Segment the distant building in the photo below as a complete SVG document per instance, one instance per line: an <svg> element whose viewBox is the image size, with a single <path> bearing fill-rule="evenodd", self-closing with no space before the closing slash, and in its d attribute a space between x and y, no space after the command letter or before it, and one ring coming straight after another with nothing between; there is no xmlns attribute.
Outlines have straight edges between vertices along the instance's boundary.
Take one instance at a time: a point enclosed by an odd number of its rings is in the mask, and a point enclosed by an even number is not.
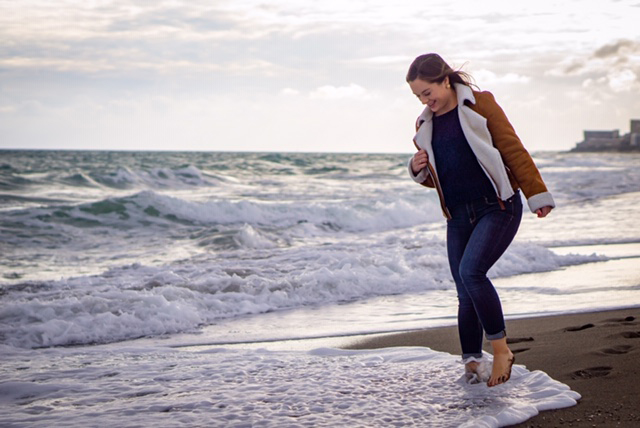
<svg viewBox="0 0 640 428"><path fill-rule="evenodd" d="M602 131L584 130L584 140L578 143L572 151L581 152L606 151L640 151L640 120L633 118L630 122L630 133L620 136L618 130Z"/></svg>

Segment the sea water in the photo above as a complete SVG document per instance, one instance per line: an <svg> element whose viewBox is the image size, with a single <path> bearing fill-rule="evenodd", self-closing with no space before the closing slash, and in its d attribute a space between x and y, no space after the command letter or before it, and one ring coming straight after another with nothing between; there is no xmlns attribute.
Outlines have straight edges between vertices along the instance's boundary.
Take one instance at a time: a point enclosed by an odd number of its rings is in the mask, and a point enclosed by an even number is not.
<svg viewBox="0 0 640 428"><path fill-rule="evenodd" d="M448 382L445 372L458 370L454 357L423 349L366 352L327 350L268 350L236 344L330 337L412 329L455 323L456 301L446 256L445 225L436 193L409 180L406 167L409 154L369 154L1 151L0 160L0 342L4 359L0 379L0 418L19 426L65 420L87 427L87 415L97 414L123 427L124 415L145 415L127 419L132 427L167 413L180 414L171 424L222 426L333 426L346 420L335 406L346 405L356 420L369 417L375 427L397 412L395 400L409 400L387 376L407 377L408 360L423 366L445 367L418 376L432 376L436 385ZM545 220L527 212L515 242L491 271L509 317L610 308L640 304L640 279L634 267L640 256L640 156L632 154L537 153L534 157L558 206ZM487 420L487 426L505 425L514 409L525 408L522 421L541 409L575 403L575 394L551 380L519 368L524 396L532 398L494 406L462 385L459 394L473 394L473 421ZM413 395L420 408L414 420L443 421L441 426L458 426L461 409L451 406L451 397L425 404L423 396ZM551 276L530 280L529 273L569 273L574 283L559 283ZM319 381L290 389L304 372ZM254 375L270 367L273 386ZM370 387L383 395L396 398L379 401L365 392ZM426 379L407 380L411 392ZM209 394L210 388L224 390L225 399ZM381 369L358 372L372 361ZM327 380L338 371L343 385ZM222 387L236 381L238 391ZM335 392L352 387L361 392ZM139 379L138 388L126 379Z"/></svg>

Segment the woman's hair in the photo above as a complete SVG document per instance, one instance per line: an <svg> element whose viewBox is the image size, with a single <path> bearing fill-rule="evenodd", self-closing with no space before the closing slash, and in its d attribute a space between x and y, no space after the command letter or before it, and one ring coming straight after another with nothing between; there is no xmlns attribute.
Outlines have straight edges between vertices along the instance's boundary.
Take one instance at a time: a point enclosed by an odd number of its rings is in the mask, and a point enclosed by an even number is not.
<svg viewBox="0 0 640 428"><path fill-rule="evenodd" d="M473 82L472 78L468 73L458 70L453 70L438 54L432 53L428 53L417 57L410 66L406 78L406 82L411 82L417 79L421 79L430 83L442 83L447 76L451 84L458 83L468 86L476 86Z"/></svg>

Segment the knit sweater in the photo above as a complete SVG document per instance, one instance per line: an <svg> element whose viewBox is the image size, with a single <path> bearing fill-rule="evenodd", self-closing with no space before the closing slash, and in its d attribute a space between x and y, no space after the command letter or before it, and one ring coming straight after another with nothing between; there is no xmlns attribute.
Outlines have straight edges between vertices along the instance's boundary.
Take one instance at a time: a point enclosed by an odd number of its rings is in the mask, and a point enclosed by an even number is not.
<svg viewBox="0 0 640 428"><path fill-rule="evenodd" d="M456 107L448 112L433 118L433 126L432 145L434 153L434 161L438 166L438 172L446 206L450 209L454 207L484 197L496 199L496 193L492 184L480 166L463 133Z"/></svg>

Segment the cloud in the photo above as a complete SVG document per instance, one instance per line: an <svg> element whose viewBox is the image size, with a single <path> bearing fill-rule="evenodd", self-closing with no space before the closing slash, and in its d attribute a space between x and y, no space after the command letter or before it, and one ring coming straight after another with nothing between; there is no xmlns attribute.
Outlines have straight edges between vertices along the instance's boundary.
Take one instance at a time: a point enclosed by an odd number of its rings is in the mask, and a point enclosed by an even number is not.
<svg viewBox="0 0 640 428"><path fill-rule="evenodd" d="M638 44L630 40L620 40L611 44L605 45L595 51L594 57L599 58L603 58L619 54L622 51L627 50L624 48L628 48L631 50L637 49Z"/></svg>
<svg viewBox="0 0 640 428"><path fill-rule="evenodd" d="M175 0L155 2L148 0L55 1L22 0L0 3L0 123L26 142L32 129L41 129L44 136L92 124L99 126L107 112L120 108L110 124L118 130L118 119L128 123L133 116L120 107L120 101L140 102L137 113L159 123L175 122L175 129L194 128L193 138L208 138L233 149L238 140L229 118L244 116L239 112L249 110L270 123L282 107L302 116L311 108L340 117L384 104L385 118L404 132L406 117L413 121L415 102L403 81L406 70L417 54L437 50L453 67L468 66L479 84L497 93L516 94L529 100L543 93L546 98L570 91L602 102L609 96L619 110L638 111L634 90L640 91L640 48L636 22L637 0L603 0L582 8L581 0L529 2L525 4L495 0L480 3L464 0L453 7L450 1L434 0L430 2L371 0L304 2L293 0ZM198 130L183 112L195 105L204 112ZM559 109L585 108L572 100L568 105L558 105ZM157 95L166 97L168 107L158 108ZM224 113L231 102L238 103L233 115ZM275 151L283 138L273 138L269 143ZM212 107L222 119L212 124ZM92 103L102 106L102 110L86 107ZM130 127L137 132L137 120ZM522 116L529 119L527 108ZM350 103L359 103L357 110Z"/></svg>
<svg viewBox="0 0 640 428"><path fill-rule="evenodd" d="M28 70L91 74L117 71L120 75L130 71L168 73L217 72L244 74L277 75L284 70L261 54L249 54L251 43L277 30L273 26L257 24L244 15L242 10L224 10L223 4L199 1L187 2L135 2L115 0L96 3L66 0L50 4L25 1L0 4L0 67L15 71Z"/></svg>
<svg viewBox="0 0 640 428"><path fill-rule="evenodd" d="M602 87L614 92L625 92L633 90L640 90L640 42L628 39L620 39L614 42L601 46L590 53L568 57L546 73L549 76L564 78L578 76L583 77L582 88L597 88Z"/></svg>
<svg viewBox="0 0 640 428"><path fill-rule="evenodd" d="M87 74L111 73L120 75L133 72L148 72L165 75L171 74L184 76L191 73L198 73L202 74L213 73L241 76L254 76L258 74L262 76L273 76L280 75L286 72L285 68L264 60L250 59L243 61L220 63L182 59L140 58L135 59L130 57L105 59L77 58L69 58L55 57L51 58L15 56L8 58L0 58L0 67L7 70L28 71L46 70L50 72L77 72Z"/></svg>
<svg viewBox="0 0 640 428"><path fill-rule="evenodd" d="M633 71L629 69L624 69L620 70L616 70L608 75L608 84L611 89L615 92L623 92L630 91L639 86L639 82L637 74Z"/></svg>
<svg viewBox="0 0 640 428"><path fill-rule="evenodd" d="M287 96L296 96L300 94L300 91L290 88L284 88L281 92L282 95Z"/></svg>
<svg viewBox="0 0 640 428"><path fill-rule="evenodd" d="M516 73L508 73L501 75L499 75L490 70L482 69L473 72L473 76L476 81L482 84L491 83L489 84L500 83L527 83L532 79L528 76L520 75Z"/></svg>
<svg viewBox="0 0 640 428"><path fill-rule="evenodd" d="M378 66L379 65L397 65L399 64L404 65L409 64L414 59L413 57L398 55L388 55L384 56L378 56L360 59L353 62L372 65Z"/></svg>
<svg viewBox="0 0 640 428"><path fill-rule="evenodd" d="M624 67L622 66L640 67L640 41L634 41L626 39L622 39L613 43L602 46L597 49L591 54L569 57L562 61L557 68L553 70L553 75L578 75L596 72L602 72L606 69Z"/></svg>
<svg viewBox="0 0 640 428"><path fill-rule="evenodd" d="M351 83L350 85L337 87L329 85L322 86L313 91L309 95L310 99L317 100L327 100L350 99L367 99L371 98L371 95L367 93L367 90L361 86Z"/></svg>

